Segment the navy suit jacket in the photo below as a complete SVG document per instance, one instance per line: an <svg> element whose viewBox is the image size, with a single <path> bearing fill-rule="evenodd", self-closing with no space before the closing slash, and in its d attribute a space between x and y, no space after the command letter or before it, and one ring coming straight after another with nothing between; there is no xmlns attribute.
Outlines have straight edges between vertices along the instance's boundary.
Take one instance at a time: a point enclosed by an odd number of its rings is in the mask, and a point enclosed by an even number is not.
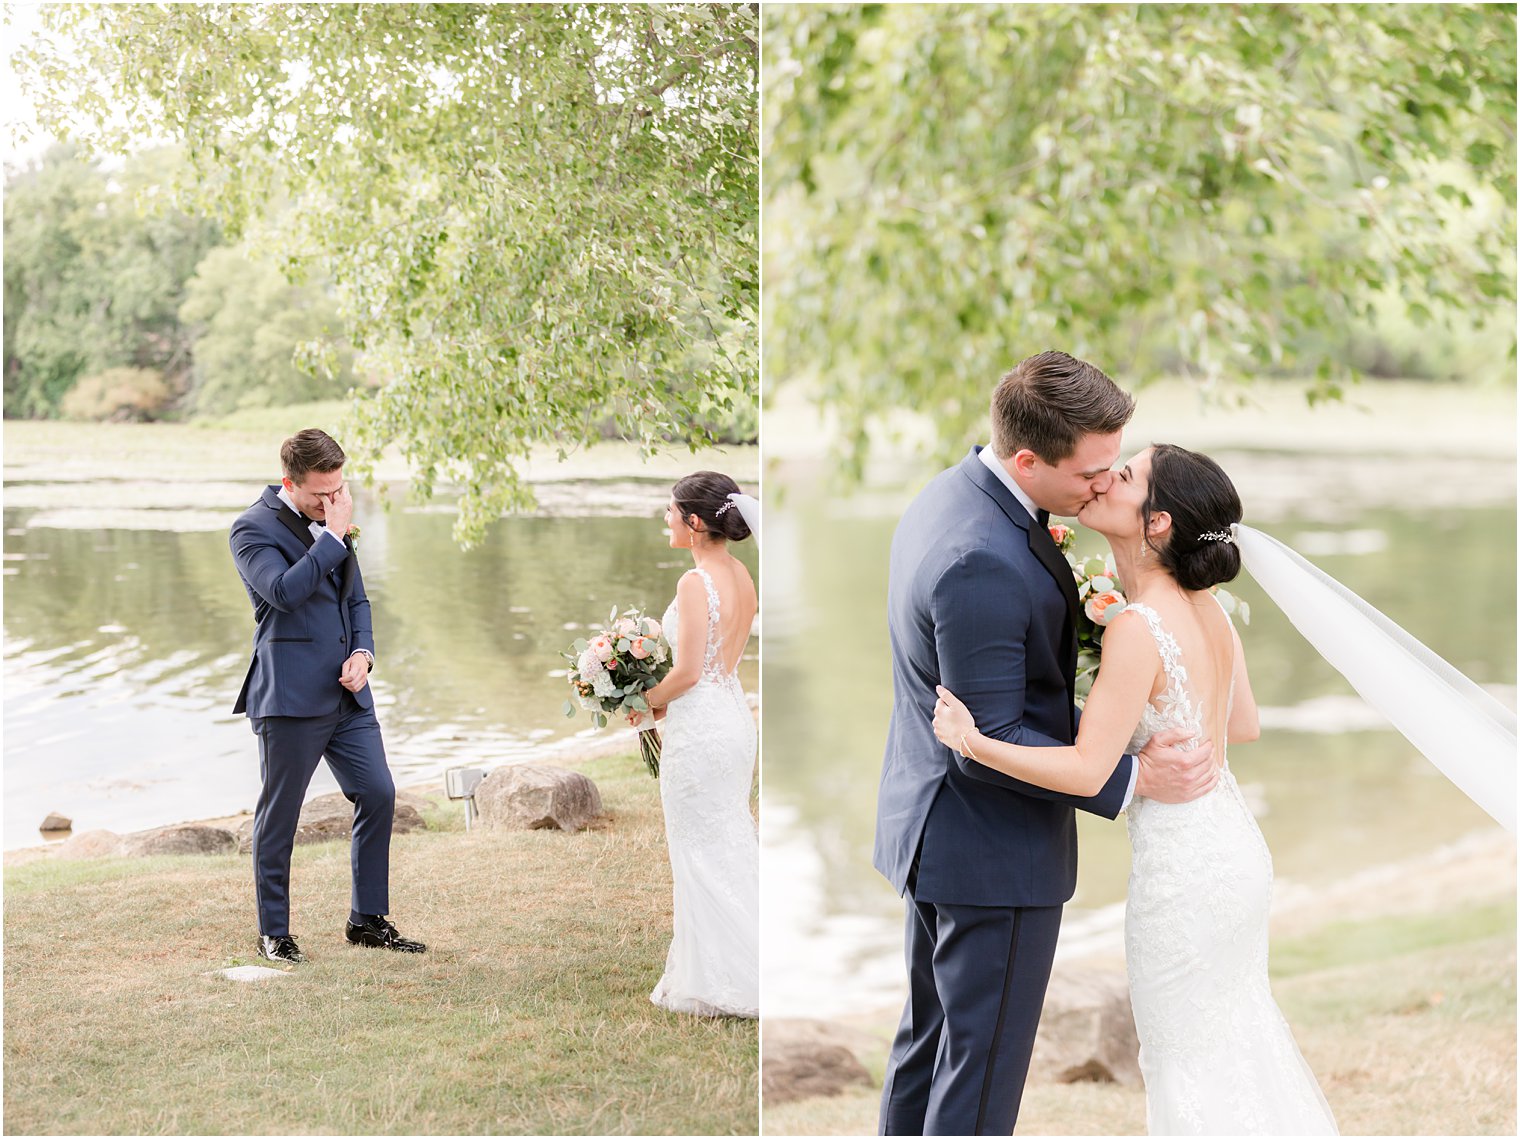
<svg viewBox="0 0 1520 1139"><path fill-rule="evenodd" d="M1075 738L1076 595L1071 569L1045 531L981 461L975 447L965 460L934 478L909 506L897 528L891 546L888 603L894 684L894 703L878 799L874 866L903 894L916 859L915 900L979 906L1051 906L1067 902L1075 890L1077 849L1074 807L1113 819L1122 808L1134 759L1116 756L1117 767L1100 793L1088 799L1060 794L1006 776L940 744L931 730L936 684L943 684L967 704L981 733L1002 741L1039 746L1068 746Z"/></svg>
<svg viewBox="0 0 1520 1139"><path fill-rule="evenodd" d="M278 498L279 486L271 486L232 524L230 550L254 612L253 657L233 712L257 716L310 717L328 715L340 709L345 691L338 681L344 662L357 649L375 653L370 611L355 553L347 539L341 545L327 538L313 541L308 522ZM368 684L352 695L362 708L374 707Z"/></svg>

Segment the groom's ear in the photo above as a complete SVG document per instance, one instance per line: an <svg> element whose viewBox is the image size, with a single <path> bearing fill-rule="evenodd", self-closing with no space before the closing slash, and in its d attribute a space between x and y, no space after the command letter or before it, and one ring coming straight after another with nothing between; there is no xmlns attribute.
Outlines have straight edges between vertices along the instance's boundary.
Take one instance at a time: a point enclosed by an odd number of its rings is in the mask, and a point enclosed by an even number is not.
<svg viewBox="0 0 1520 1139"><path fill-rule="evenodd" d="M1029 478L1033 476L1034 468L1038 458L1032 450L1025 448L1015 452L1008 461L1016 474L1024 478Z"/></svg>

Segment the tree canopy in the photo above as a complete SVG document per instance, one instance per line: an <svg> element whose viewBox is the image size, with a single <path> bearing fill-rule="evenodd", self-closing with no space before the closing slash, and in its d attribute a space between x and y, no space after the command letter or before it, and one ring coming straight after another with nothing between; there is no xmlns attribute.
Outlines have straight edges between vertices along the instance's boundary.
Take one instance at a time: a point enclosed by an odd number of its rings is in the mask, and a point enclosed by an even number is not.
<svg viewBox="0 0 1520 1139"><path fill-rule="evenodd" d="M857 474L877 415L896 408L933 409L950 452L978 428L996 378L1021 357L1052 347L1085 357L1126 382L1175 371L1212 385L1271 372L1319 377L1315 395L1334 395L1353 368L1328 348L1327 333L1364 321L1392 294L1417 325L1450 316L1499 324L1513 357L1516 37L1514 5L1205 5L773 6L765 14L766 391L804 375L816 382L819 400L839 414Z"/></svg>
<svg viewBox="0 0 1520 1139"><path fill-rule="evenodd" d="M536 444L588 444L609 409L621 432L653 452L670 436L706 441L700 413L752 398L757 379L758 51L755 10L732 5L212 4L52 6L18 66L45 129L111 152L159 137L181 141L197 176L181 195L213 211L234 234L281 254L283 270L296 281L315 274L331 281L351 342L389 382L357 406L354 451L363 456L395 441L416 466L424 494L445 474L465 484L458 535L468 540L502 510L532 500L513 468ZM272 202L290 203L270 219Z"/></svg>

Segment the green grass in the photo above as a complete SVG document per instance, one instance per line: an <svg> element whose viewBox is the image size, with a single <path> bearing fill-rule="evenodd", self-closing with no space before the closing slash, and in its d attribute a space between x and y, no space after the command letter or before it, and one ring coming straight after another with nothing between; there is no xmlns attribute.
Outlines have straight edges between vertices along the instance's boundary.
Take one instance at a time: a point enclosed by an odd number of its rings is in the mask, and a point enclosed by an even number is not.
<svg viewBox="0 0 1520 1139"><path fill-rule="evenodd" d="M339 431L346 420L352 405L346 398L281 407L247 409L221 416L196 418L185 421L185 426L199 430L235 432L284 438L310 426L318 426L335 433Z"/></svg>
<svg viewBox="0 0 1520 1139"><path fill-rule="evenodd" d="M1513 899L1504 902L1474 907L1461 911L1405 916L1386 916L1363 921L1331 923L1306 936L1273 941L1270 951L1270 969L1274 980L1351 964L1370 964L1421 950L1464 943L1508 932L1512 934L1516 927L1516 906Z"/></svg>
<svg viewBox="0 0 1520 1139"><path fill-rule="evenodd" d="M580 834L445 830L396 837L392 852L392 917L402 931L430 942L429 953L414 957L351 948L341 938L348 897L348 846L336 842L296 848L292 879L292 926L310 960L283 979L245 986L203 975L221 966L255 962L252 885L246 856L33 863L7 870L5 920L5 1122L7 1133L553 1133L752 1134L757 1128L758 1049L755 1023L675 1016L649 1003L670 936L670 887L657 787L634 756L585 764L602 793L609 820Z"/></svg>

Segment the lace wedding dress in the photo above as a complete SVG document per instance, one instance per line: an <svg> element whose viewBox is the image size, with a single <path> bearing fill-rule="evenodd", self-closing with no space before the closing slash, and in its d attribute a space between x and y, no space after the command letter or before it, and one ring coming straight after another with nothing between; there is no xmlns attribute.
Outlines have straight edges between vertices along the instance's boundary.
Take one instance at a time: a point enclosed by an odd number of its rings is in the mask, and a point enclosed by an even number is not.
<svg viewBox="0 0 1520 1139"><path fill-rule="evenodd" d="M651 995L653 1003L673 1011L703 1015L758 1016L758 842L749 802L758 742L754 720L735 672L723 671L719 625L719 595L709 574L698 567L707 595L707 637L701 678L692 689L670 702L663 724L660 784L674 888L673 936L663 976ZM672 647L679 642L677 604L673 600L661 621Z"/></svg>
<svg viewBox="0 0 1520 1139"><path fill-rule="evenodd" d="M1194 802L1172 805L1136 797L1127 812L1133 854L1125 928L1127 967L1145 1085L1149 1134L1258 1135L1337 1134L1332 1113L1270 992L1268 977L1268 921L1272 876L1271 855L1226 761L1215 789ZM1157 731L1182 725L1201 733L1201 718L1189 695L1179 647L1150 607L1134 602L1125 609L1143 616L1158 646L1168 682L1158 707L1148 703L1128 749L1134 755Z"/></svg>

